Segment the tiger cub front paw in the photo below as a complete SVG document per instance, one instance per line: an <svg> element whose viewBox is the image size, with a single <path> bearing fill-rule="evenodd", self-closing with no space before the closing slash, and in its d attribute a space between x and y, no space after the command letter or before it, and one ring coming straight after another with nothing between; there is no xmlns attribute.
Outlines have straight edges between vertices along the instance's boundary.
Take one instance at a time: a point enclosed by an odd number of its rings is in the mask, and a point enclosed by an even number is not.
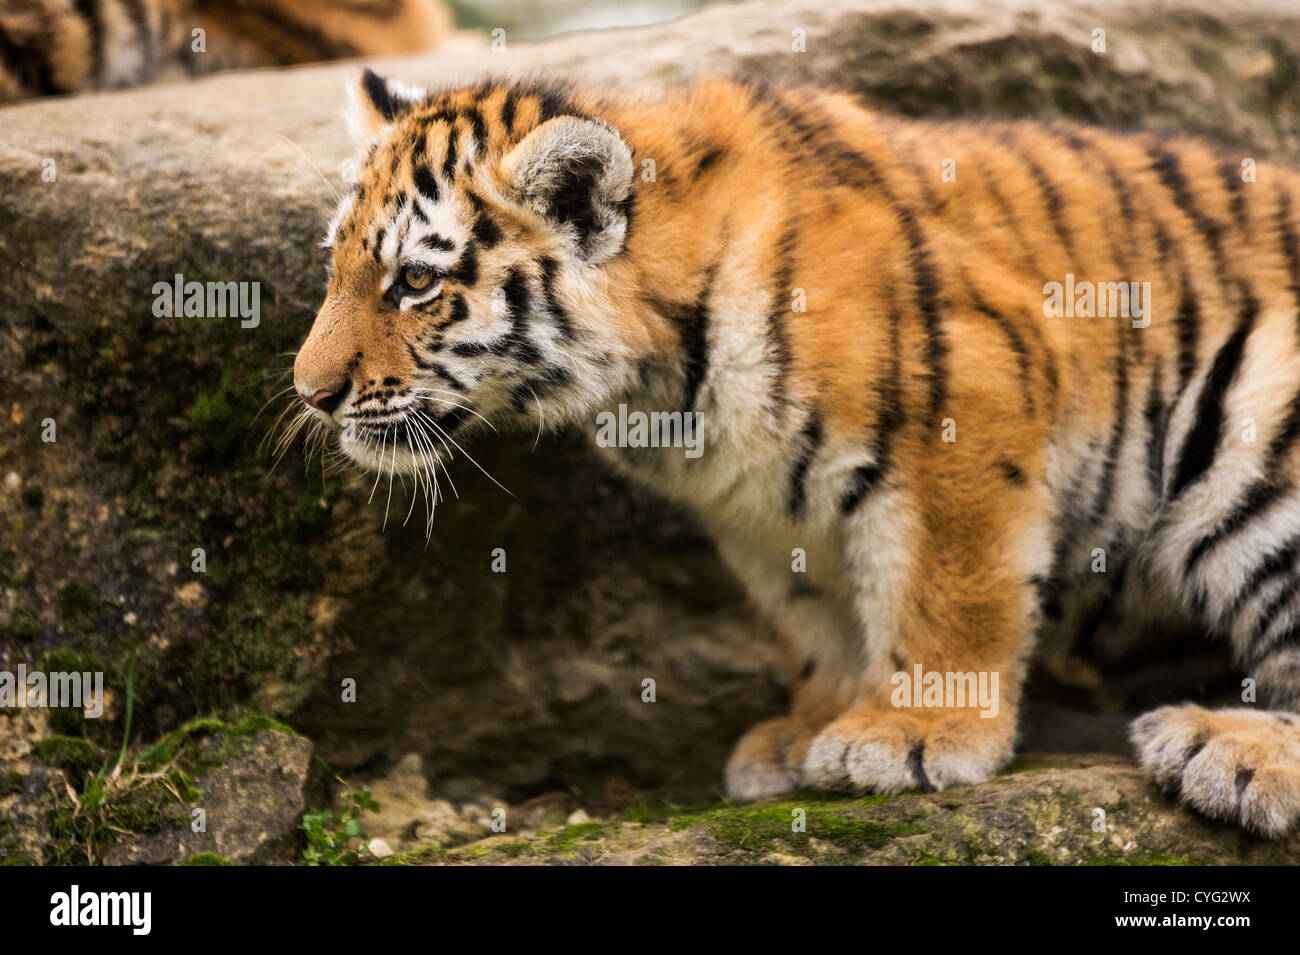
<svg viewBox="0 0 1300 955"><path fill-rule="evenodd" d="M1014 720L1002 715L988 720L967 711L906 713L891 709L863 707L850 711L827 725L813 741L804 764L805 781L822 789L893 794L915 789L930 791L980 783L991 779L1012 757L1014 745Z"/></svg>
<svg viewBox="0 0 1300 955"><path fill-rule="evenodd" d="M1195 705L1165 706L1135 719L1130 732L1140 765L1160 786L1203 814L1269 837L1283 836L1300 818L1300 717L1287 713L1241 709L1211 711Z"/></svg>
<svg viewBox="0 0 1300 955"><path fill-rule="evenodd" d="M738 742L727 764L725 772L725 790L731 800L750 801L793 791L803 784L802 764L813 734L811 729L788 716L765 721L752 727Z"/></svg>

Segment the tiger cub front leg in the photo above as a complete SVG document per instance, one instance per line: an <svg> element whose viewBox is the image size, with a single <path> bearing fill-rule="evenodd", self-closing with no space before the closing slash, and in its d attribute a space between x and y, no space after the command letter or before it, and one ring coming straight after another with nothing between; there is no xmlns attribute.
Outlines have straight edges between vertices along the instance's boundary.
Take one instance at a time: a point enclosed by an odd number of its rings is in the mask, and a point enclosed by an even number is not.
<svg viewBox="0 0 1300 955"><path fill-rule="evenodd" d="M884 495L861 518L848 555L858 586L857 608L864 631L864 660L854 703L821 729L809 747L803 766L805 782L825 789L892 794L912 789L936 790L988 781L1013 757L1019 698L1039 612L1035 579L1048 562L1046 526L1028 489L1018 484L999 493L943 495L941 482L922 503L902 494ZM883 527L908 528L913 533L885 542L879 538Z"/></svg>
<svg viewBox="0 0 1300 955"><path fill-rule="evenodd" d="M791 701L789 714L755 724L737 742L725 768L725 789L731 799L752 800L793 791L803 786L803 762L816 732L850 704L856 683L853 675L861 669L861 649L851 602L837 595L837 588L814 572L825 567L822 561L813 560L814 568L792 564L791 548L770 546L724 525L713 524L708 527L723 559L745 588L751 600L779 639Z"/></svg>

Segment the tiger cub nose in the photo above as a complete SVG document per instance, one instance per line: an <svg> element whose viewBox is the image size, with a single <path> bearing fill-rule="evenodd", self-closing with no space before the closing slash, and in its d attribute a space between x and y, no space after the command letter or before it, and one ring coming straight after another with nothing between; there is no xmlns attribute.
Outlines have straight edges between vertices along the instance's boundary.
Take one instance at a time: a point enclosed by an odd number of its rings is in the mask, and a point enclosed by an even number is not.
<svg viewBox="0 0 1300 955"><path fill-rule="evenodd" d="M327 414L332 414L345 399L350 391L351 387L350 379L333 389L319 389L309 395L300 391L300 395L308 405Z"/></svg>

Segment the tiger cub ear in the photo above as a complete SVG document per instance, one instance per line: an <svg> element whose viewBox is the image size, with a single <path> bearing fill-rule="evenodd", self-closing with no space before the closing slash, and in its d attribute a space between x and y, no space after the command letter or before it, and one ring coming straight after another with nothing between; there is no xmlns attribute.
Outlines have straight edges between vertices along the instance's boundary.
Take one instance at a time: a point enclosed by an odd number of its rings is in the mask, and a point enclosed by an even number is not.
<svg viewBox="0 0 1300 955"><path fill-rule="evenodd" d="M631 150L616 130L606 124L570 116L554 118L538 126L502 159L501 170L512 191L525 207L570 232L576 240L580 256L591 266L615 255L622 248L627 228L626 203L631 193L634 171Z"/></svg>
<svg viewBox="0 0 1300 955"><path fill-rule="evenodd" d="M350 132L359 146L364 146L387 129L400 114L412 105L427 99L427 90L421 87L413 87L394 79L383 79L367 68L357 80L348 86L348 100L345 115Z"/></svg>

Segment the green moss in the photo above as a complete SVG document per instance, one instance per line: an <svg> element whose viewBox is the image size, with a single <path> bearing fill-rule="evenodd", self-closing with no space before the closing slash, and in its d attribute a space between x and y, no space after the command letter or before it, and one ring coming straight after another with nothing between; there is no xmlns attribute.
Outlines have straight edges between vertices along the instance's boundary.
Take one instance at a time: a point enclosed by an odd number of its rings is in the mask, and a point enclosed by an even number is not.
<svg viewBox="0 0 1300 955"><path fill-rule="evenodd" d="M38 661L37 669L46 672L95 672L104 670L104 664L98 657L91 654L84 654L68 649L59 649L47 653Z"/></svg>
<svg viewBox="0 0 1300 955"><path fill-rule="evenodd" d="M182 830L188 827L190 820L189 808L176 800L176 793L185 803L196 802L200 795L183 773L173 773L166 779L154 780L131 792L114 804L112 816L115 827L132 832L148 834L166 831Z"/></svg>
<svg viewBox="0 0 1300 955"><path fill-rule="evenodd" d="M1086 866L1205 866L1213 864L1193 856L1177 855L1156 852L1135 852L1124 855L1113 847L1108 851L1104 851L1097 856L1081 860L1080 864Z"/></svg>
<svg viewBox="0 0 1300 955"><path fill-rule="evenodd" d="M25 785L26 777L22 774L16 771L10 771L0 775L0 797L11 795L22 791Z"/></svg>
<svg viewBox="0 0 1300 955"><path fill-rule="evenodd" d="M521 839L508 842L502 843L493 848L494 853L513 858L524 854L530 850L531 844L526 840Z"/></svg>
<svg viewBox="0 0 1300 955"><path fill-rule="evenodd" d="M27 605L20 602L12 610L0 625L0 642L8 642L20 644L31 644L40 634L40 624L36 615Z"/></svg>
<svg viewBox="0 0 1300 955"><path fill-rule="evenodd" d="M1029 866L1052 866L1054 864L1050 857L1044 852L1040 850L1031 850L1025 855L1025 860Z"/></svg>
<svg viewBox="0 0 1300 955"><path fill-rule="evenodd" d="M204 852L195 855L181 862L180 865L185 866L228 866L233 865L217 853L209 852Z"/></svg>
<svg viewBox="0 0 1300 955"><path fill-rule="evenodd" d="M196 783L204 773L252 749L256 735L266 729L293 732L282 724L255 715L246 717L233 727L218 718L201 718L190 721L149 746L130 755L120 771L123 780L114 783L113 767L106 762L98 772L86 772L75 798L59 798L54 817L55 859L60 864L81 864L98 861L122 833L153 833L185 829L189 825L191 808L203 795ZM83 740L55 738L42 742L51 757L72 753L86 765L89 743Z"/></svg>
<svg viewBox="0 0 1300 955"><path fill-rule="evenodd" d="M608 828L607 824L596 822L589 822L566 826L550 836L546 844L546 849L552 852L562 853L574 850L580 842L599 840Z"/></svg>
<svg viewBox="0 0 1300 955"><path fill-rule="evenodd" d="M158 768L175 760L181 768L194 777L199 777L209 770L226 764L232 759L251 751L256 736L264 731L271 730L297 736L296 732L285 724L261 715L255 714L246 716L233 726L220 719L209 717L196 718L180 726L140 753L139 760L149 768Z"/></svg>
<svg viewBox="0 0 1300 955"><path fill-rule="evenodd" d="M380 864L387 866L422 865L433 864L445 858L447 851L441 847L431 846L424 846L407 852L395 854L383 860Z"/></svg>
<svg viewBox="0 0 1300 955"><path fill-rule="evenodd" d="M664 800L638 800L624 807L621 814L623 819L630 822L665 824L687 815L691 815L717 807L717 803L700 801L692 804L679 804Z"/></svg>
<svg viewBox="0 0 1300 955"><path fill-rule="evenodd" d="M199 395L187 411L187 416L196 433L202 436L209 450L214 454L221 455L229 453L238 435L232 427L234 414L224 391L208 395Z"/></svg>
<svg viewBox="0 0 1300 955"><path fill-rule="evenodd" d="M90 742L80 738L61 735L55 735L40 741L35 748L38 758L46 764L68 770L75 770L78 774L92 771L102 763L102 753Z"/></svg>
<svg viewBox="0 0 1300 955"><path fill-rule="evenodd" d="M156 768L172 761L188 741L214 733L225 733L228 727L224 721L214 718L197 718L186 723L166 735L160 740L141 752L138 758L148 767Z"/></svg>
<svg viewBox="0 0 1300 955"><path fill-rule="evenodd" d="M49 674L60 672L69 673L105 672L105 665L95 656L63 649L49 652L43 656L34 669ZM53 707L49 707L50 728L58 735L81 737L85 735L86 721L83 711L76 707ZM85 594L79 586L71 584L60 590L60 612L67 624L70 615L77 620L84 609L81 601ZM68 607L64 606L65 593L70 587L73 594L67 598Z"/></svg>
<svg viewBox="0 0 1300 955"><path fill-rule="evenodd" d="M254 736L264 731L270 730L297 737L297 732L287 725L271 718L258 714L245 716L239 723L229 728L230 734L238 736Z"/></svg>
<svg viewBox="0 0 1300 955"><path fill-rule="evenodd" d="M676 831L702 824L728 852L761 855L775 851L810 854L809 837L815 837L832 850L849 854L880 848L896 838L924 833L924 829L912 823L857 818L854 811L876 806L895 797L866 797L854 800L819 797L815 800L797 798L766 806L729 807L693 816L680 817L669 822L669 829ZM805 831L799 832L791 828L796 820L795 810L804 810Z"/></svg>
<svg viewBox="0 0 1300 955"><path fill-rule="evenodd" d="M95 617L103 603L98 593L82 581L74 579L60 587L56 596L56 604L62 624L69 633L78 634L93 633L95 629Z"/></svg>

